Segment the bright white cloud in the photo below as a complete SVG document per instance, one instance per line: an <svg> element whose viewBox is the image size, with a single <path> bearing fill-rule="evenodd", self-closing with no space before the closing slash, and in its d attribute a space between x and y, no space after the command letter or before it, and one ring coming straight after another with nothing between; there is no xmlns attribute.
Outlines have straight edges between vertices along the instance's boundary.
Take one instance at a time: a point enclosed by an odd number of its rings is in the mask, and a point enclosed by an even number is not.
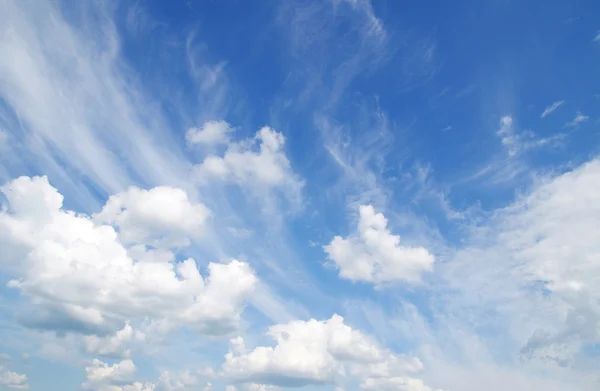
<svg viewBox="0 0 600 391"><path fill-rule="evenodd" d="M180 240L189 236L198 236L210 214L209 210L203 204L190 202L186 192L182 189L162 186L147 190L134 187L110 197L101 212L93 216L97 220L102 223L118 226L120 240L125 243L142 243L156 245L166 240L168 242Z"/></svg>
<svg viewBox="0 0 600 391"><path fill-rule="evenodd" d="M434 257L427 249L420 247L408 247L400 245L400 237L391 233L387 227L387 220L382 213L376 213L372 205L361 205L357 233L345 238L337 236L323 248L339 270L340 277L354 281L365 281L380 285L396 281L403 281L411 283L420 283L422 273L433 270Z"/></svg>
<svg viewBox="0 0 600 391"><path fill-rule="evenodd" d="M99 224L87 216L62 209L62 195L50 185L45 177L21 177L1 188L8 202L0 216L0 246L5 250L0 261L17 277L8 284L30 298L38 311L36 319L28 319L34 326L93 334L116 331L128 320L165 320L172 324L185 324L200 332L210 334L225 334L235 329L245 302L258 280L248 264L234 260L227 264L209 263L207 277L203 279L192 258L179 262L146 262L132 258L112 226ZM134 232L149 232L147 226L138 231L133 221L143 224L148 220L134 218L129 216L148 216L142 211L132 215L125 209L118 214ZM168 229L176 229L176 222L173 217L158 213L151 216L164 216ZM184 229L195 224L181 211Z"/></svg>
<svg viewBox="0 0 600 391"><path fill-rule="evenodd" d="M564 101L555 101L550 105L545 108L541 115L541 118L544 118L551 114L553 112L562 105L564 104Z"/></svg>
<svg viewBox="0 0 600 391"><path fill-rule="evenodd" d="M311 384L332 384L349 375L363 379L374 378L386 378L419 372L422 368L422 364L418 359L401 355L396 355L381 347L370 337L346 325L342 317L335 315L331 319L323 321L312 320L306 321L295 321L270 327L267 335L276 341L275 347L259 346L248 352L240 352L240 339L235 339L232 350L226 355L222 370L225 377L238 382L252 382L280 386L301 386Z"/></svg>
<svg viewBox="0 0 600 391"><path fill-rule="evenodd" d="M29 388L28 380L26 375L10 371L1 365L0 366L0 386L5 386L9 389L28 390Z"/></svg>
<svg viewBox="0 0 600 391"><path fill-rule="evenodd" d="M302 182L293 172L284 150L285 137L280 133L269 127L264 127L258 131L253 139L244 140L240 142L230 143L223 156L209 155L200 165L196 166L195 173L199 181L204 182L211 179L218 179L233 182L254 189L262 189L279 188L288 192L290 196L299 197L299 192L302 186ZM258 150L254 149L258 144Z"/></svg>
<svg viewBox="0 0 600 391"><path fill-rule="evenodd" d="M203 124L202 128L191 128L186 133L186 140L192 144L203 144L207 145L228 143L229 139L229 134L234 130L229 123L222 121L208 121Z"/></svg>

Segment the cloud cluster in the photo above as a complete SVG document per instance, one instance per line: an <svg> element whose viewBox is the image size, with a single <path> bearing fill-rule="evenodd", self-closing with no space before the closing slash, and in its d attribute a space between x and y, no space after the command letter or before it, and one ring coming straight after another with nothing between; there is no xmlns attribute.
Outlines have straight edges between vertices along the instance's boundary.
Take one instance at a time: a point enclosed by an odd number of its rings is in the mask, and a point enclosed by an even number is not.
<svg viewBox="0 0 600 391"><path fill-rule="evenodd" d="M180 189L160 188L147 191L136 189L117 194L108 201L100 216L115 225L105 225L88 216L62 209L63 196L42 177L21 177L0 188L7 201L0 215L0 245L4 250L2 263L15 277L8 285L31 299L34 309L26 318L29 326L103 336L125 327L121 332L105 341L106 345L95 339L85 340L89 351L112 353L122 352L121 342L131 339L132 331L125 325L128 320L165 321L174 325L186 325L199 332L211 335L227 334L236 328L245 302L258 280L249 265L235 260L225 264L209 263L206 277L202 277L193 258L175 262L175 255L167 257L153 256L154 251L138 241L173 233L181 234L201 227L207 211L201 204L190 203ZM129 249L123 242L135 242L136 247Z"/></svg>
<svg viewBox="0 0 600 391"><path fill-rule="evenodd" d="M256 191L262 191L270 189L280 189L293 198L298 198L303 183L293 172L284 150L285 138L282 134L269 127L265 126L258 131L254 138L229 143L223 156L211 155L205 158L203 162L195 167L196 178L202 183L212 179L216 179L245 186Z"/></svg>
<svg viewBox="0 0 600 391"><path fill-rule="evenodd" d="M228 122L224 121L206 121L201 128L190 128L186 133L186 140L191 144L215 145L216 144L225 144L229 142L229 134L234 130Z"/></svg>
<svg viewBox="0 0 600 391"><path fill-rule="evenodd" d="M24 390L28 390L29 388L28 380L26 375L10 371L1 365L0 366L0 386L5 386L11 389Z"/></svg>
<svg viewBox="0 0 600 391"><path fill-rule="evenodd" d="M239 337L233 340L230 352L226 355L222 370L223 376L237 382L252 382L287 387L299 387L307 385L332 384L344 381L348 376L362 380L364 389L373 389L371 384L400 384L395 388L387 389L418 391L422 389L416 388L402 388L399 379L405 377L407 384L420 384L409 376L422 371L423 364L417 358L401 355L397 355L382 347L371 337L345 324L341 316L335 315L327 320L292 321L288 323L271 326L266 334L276 342L275 346L260 346L248 351L244 345L244 340Z"/></svg>
<svg viewBox="0 0 600 391"><path fill-rule="evenodd" d="M379 285L397 281L404 281L410 283L420 283L423 272L433 271L434 257L427 249L420 247L408 247L400 244L400 237L391 233L387 226L387 220L382 213L376 213L374 207L370 205L362 205L359 210L359 219L357 233L344 238L337 235L324 249L339 271L339 277L353 281L364 281Z"/></svg>

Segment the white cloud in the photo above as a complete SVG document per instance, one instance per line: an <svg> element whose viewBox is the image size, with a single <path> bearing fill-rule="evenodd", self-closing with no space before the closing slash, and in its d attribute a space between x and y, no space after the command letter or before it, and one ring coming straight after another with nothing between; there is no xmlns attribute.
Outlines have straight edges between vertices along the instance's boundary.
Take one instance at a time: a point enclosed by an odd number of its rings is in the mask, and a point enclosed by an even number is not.
<svg viewBox="0 0 600 391"><path fill-rule="evenodd" d="M593 40L595 42L600 42L600 32L599 30Z"/></svg>
<svg viewBox="0 0 600 391"><path fill-rule="evenodd" d="M564 101L555 101L550 105L545 108L541 115L541 118L544 118L551 114L553 112L562 105L564 104Z"/></svg>
<svg viewBox="0 0 600 391"><path fill-rule="evenodd" d="M85 368L87 381L91 383L102 383L125 382L130 380L137 370L135 364L129 359L121 361L112 365L108 364L94 358L91 365Z"/></svg>
<svg viewBox="0 0 600 391"><path fill-rule="evenodd" d="M422 363L416 358L395 354L379 346L377 342L370 337L346 325L342 317L335 315L331 319L323 321L312 320L306 321L297 321L271 326L267 334L276 341L276 347L260 346L248 352L239 352L240 340L235 341L235 348L226 355L222 370L225 377L238 382L253 382L278 386L289 386L296 387L312 384L333 384L348 375L363 379L374 378L386 378L419 372L422 368Z"/></svg>
<svg viewBox="0 0 600 391"><path fill-rule="evenodd" d="M509 157L513 158L517 157L517 155L532 149L556 145L566 136L563 134L556 134L552 136L544 138L537 138L533 132L529 130L518 132L515 130L514 119L510 116L503 116L500 121L500 127L496 134L501 138L502 143L506 149ZM500 163L503 169L506 169L507 163L504 158ZM523 169L523 167L518 167L518 169Z"/></svg>
<svg viewBox="0 0 600 391"><path fill-rule="evenodd" d="M11 361L12 359L10 355L6 353L0 353L0 361Z"/></svg>
<svg viewBox="0 0 600 391"><path fill-rule="evenodd" d="M186 133L186 140L191 144L204 144L208 145L229 143L229 134L234 130L229 123L222 121L208 121L203 124L202 128L190 128Z"/></svg>
<svg viewBox="0 0 600 391"><path fill-rule="evenodd" d="M500 129L496 132L501 138L502 144L507 148L509 156L513 156L518 152L519 148L519 141L514 132L513 125L513 118L509 116L503 116L500 121Z"/></svg>
<svg viewBox="0 0 600 391"><path fill-rule="evenodd" d="M91 364L85 368L86 376L86 382L81 385L83 389L94 391L155 391L155 385L150 383L143 384L139 382L132 382L132 379L137 370L135 364L130 360L124 360L111 365L96 359L94 359Z"/></svg>
<svg viewBox="0 0 600 391"><path fill-rule="evenodd" d="M394 377L392 378L370 378L361 383L361 388L368 391L433 391L435 390L424 384L422 380L413 378L401 377Z"/></svg>
<svg viewBox="0 0 600 391"><path fill-rule="evenodd" d="M361 206L357 233L345 238L337 236L324 248L330 258L339 270L340 277L354 281L365 281L380 285L395 281L405 281L411 283L420 283L422 273L433 270L434 256L423 247L408 247L400 245L400 237L391 233L387 227L387 220L382 213L376 213L371 205Z"/></svg>
<svg viewBox="0 0 600 391"><path fill-rule="evenodd" d="M531 389L566 390L597 390L598 376L589 372L589 368L597 366L598 356L593 351L600 342L600 243L597 239L600 235L600 161L595 159L567 172L550 178L539 178L536 186L507 207L497 210L486 220L473 229L465 247L450 254L436 269L440 278L438 303L433 307L435 322L427 322L431 315L416 317L409 312L401 314L394 324L394 332L404 331L406 340L422 347L417 352L427 368L424 378L431 384L440 384L451 390L477 391L481 389L526 391Z"/></svg>
<svg viewBox="0 0 600 391"><path fill-rule="evenodd" d="M134 187L110 197L100 213L93 216L99 222L118 226L120 240L125 243L142 243L156 246L164 242L179 241L183 238L198 236L211 212L203 204L191 202L183 189L161 186L147 190Z"/></svg>
<svg viewBox="0 0 600 391"><path fill-rule="evenodd" d="M28 380L26 375L13 372L6 369L0 365L0 386L5 386L11 389L28 390L29 388Z"/></svg>
<svg viewBox="0 0 600 391"><path fill-rule="evenodd" d="M290 196L298 198L303 183L293 172L283 148L286 138L280 133L269 127L264 127L258 131L253 139L249 139L229 144L227 150L222 157L212 155L208 157L200 164L196 166L195 171L198 180L202 182L212 179L218 179L232 182L255 189L261 189L280 188L288 192ZM252 149L258 143L258 150Z"/></svg>
<svg viewBox="0 0 600 391"><path fill-rule="evenodd" d="M119 357L128 358L131 354L128 344L134 339L141 340L145 338L144 334L138 331L134 331L132 327L129 323L126 323L123 329L117 331L115 334L104 337L99 337L95 335L84 336L83 342L85 351L91 354L112 357Z"/></svg>
<svg viewBox="0 0 600 391"><path fill-rule="evenodd" d="M9 282L9 286L17 289L24 295L30 297L35 310L35 317L28 316L27 321L37 327L96 334L117 331L128 320L166 321L175 325L187 325L202 333L213 334L225 334L236 329L245 301L258 281L248 264L234 260L227 264L209 263L207 277L203 279L192 258L179 262L149 262L133 259L112 226L99 224L87 216L62 209L62 195L50 185L45 177L21 177L0 188L8 202L0 216L0 246L5 250L0 261L17 278ZM170 225L166 228L175 228L175 222L170 216L166 220ZM130 219L124 218L132 230L136 228ZM187 216L181 215L185 228ZM129 216L126 209L122 216Z"/></svg>
<svg viewBox="0 0 600 391"><path fill-rule="evenodd" d="M589 116L584 115L579 111L577 111L575 116L573 120L565 124L565 127L576 127L582 123L586 122L589 120Z"/></svg>
<svg viewBox="0 0 600 391"><path fill-rule="evenodd" d="M0 62L0 94L7 107L0 108L1 114L15 112L19 115L20 129L15 141L27 152L18 158L57 181L61 179L70 191L86 193L85 184L69 179L82 174L98 188L110 194L123 190L132 183L185 185L187 171L189 167L173 133L165 130L165 120L159 110L149 109L157 104L132 80L137 79L123 64L119 55L120 38L107 8L89 6L94 18L82 16L81 24L84 28L70 24L63 16L57 4L46 1L34 4L18 1L7 1L0 17L0 51L10 60ZM64 67L65 63L80 64L76 68Z"/></svg>
<svg viewBox="0 0 600 391"><path fill-rule="evenodd" d="M193 374L188 371L174 372L164 371L159 378L156 387L156 391L176 391L181 390L192 389L197 390L199 383L199 379Z"/></svg>

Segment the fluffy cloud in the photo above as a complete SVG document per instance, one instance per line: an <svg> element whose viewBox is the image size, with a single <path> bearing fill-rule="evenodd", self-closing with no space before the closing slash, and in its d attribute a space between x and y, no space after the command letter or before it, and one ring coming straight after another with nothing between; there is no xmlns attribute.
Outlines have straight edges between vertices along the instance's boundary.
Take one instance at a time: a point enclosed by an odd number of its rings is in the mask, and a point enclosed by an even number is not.
<svg viewBox="0 0 600 391"><path fill-rule="evenodd" d="M195 170L198 180L203 181L214 178L241 184L256 189L280 188L291 193L290 195L297 196L303 184L293 172L284 151L285 138L282 134L269 127L263 127L256 134L254 138L235 143L230 143L226 151L222 157L212 155L207 157ZM258 151L254 148L258 143Z"/></svg>
<svg viewBox="0 0 600 391"><path fill-rule="evenodd" d="M224 121L208 121L203 124L202 129L194 128L189 129L186 133L186 140L192 144L218 144L227 143L229 140L229 134L234 130L231 125Z"/></svg>
<svg viewBox="0 0 600 391"><path fill-rule="evenodd" d="M246 299L255 286L257 279L248 264L234 260L227 264L209 263L207 277L203 279L192 258L179 262L159 262L133 258L112 226L100 224L88 216L62 209L63 196L50 185L45 177L21 177L1 188L8 202L0 214L0 247L4 249L1 261L16 278L9 282L9 286L30 297L35 309L27 318L31 326L101 335L119 330L129 320L167 321L172 324L185 324L202 333L214 335L227 333L235 329ZM135 212L129 213L130 202L113 200L130 200L131 191L124 196L119 195L107 204L118 204L123 209L114 215L116 221L136 233L154 234L159 223L137 230L134 222L145 224L152 215L166 224L165 230L177 230L175 217L153 211L147 213L136 205ZM174 215L182 218L185 229L195 226L196 222L188 219L194 209L174 207ZM125 333L118 335L112 350L120 350L118 340L127 336L127 327ZM142 192L136 191L146 201L154 191ZM88 340L88 347L99 352L95 340ZM148 205L155 206L154 199Z"/></svg>
<svg viewBox="0 0 600 391"><path fill-rule="evenodd" d="M202 204L190 202L187 193L181 189L161 186L148 190L131 187L127 191L111 196L100 213L93 215L95 219L102 223L118 226L120 240L125 243L146 243L156 246L165 241L168 243L180 241L188 237L200 234L206 220L210 214L209 210Z"/></svg>
<svg viewBox="0 0 600 391"><path fill-rule="evenodd" d="M165 371L161 374L156 385L156 391L174 391L190 389L198 389L199 381L197 377L188 371L175 372Z"/></svg>
<svg viewBox="0 0 600 391"><path fill-rule="evenodd" d="M360 213L357 234L344 238L337 236L323 248L339 270L340 277L353 281L365 281L380 285L394 281L405 281L411 283L420 283L422 273L433 270L434 258L425 248L417 247L408 247L400 245L400 236L391 234L387 226L387 221L383 214L376 212L371 205L360 206Z"/></svg>
<svg viewBox="0 0 600 391"><path fill-rule="evenodd" d="M346 325L342 317L335 315L331 319L323 321L312 320L306 321L295 321L270 327L267 334L276 341L276 347L260 346L246 352L239 337L232 341L233 348L225 357L225 362L222 368L224 376L237 382L251 382L279 386L299 387L310 384L332 384L348 375L365 379L374 378L390 378L403 374L420 372L423 364L416 358L398 355L380 347L372 338Z"/></svg>
<svg viewBox="0 0 600 391"><path fill-rule="evenodd" d="M23 374L19 374L14 372L9 371L0 365L0 386L5 386L11 389L28 390L29 388L27 376Z"/></svg>
<svg viewBox="0 0 600 391"><path fill-rule="evenodd" d="M87 382L81 385L83 389L94 391L155 391L155 385L150 383L143 384L139 382L132 382L132 379L137 370L135 364L130 360L124 360L114 364L110 365L94 358L91 364L85 368Z"/></svg>
<svg viewBox="0 0 600 391"><path fill-rule="evenodd" d="M129 323L126 323L123 329L117 331L115 334L103 337L99 337L95 335L84 336L83 340L85 351L91 354L112 357L122 357L126 358L130 356L131 352L127 345L134 339L141 341L145 339L145 335L139 331L135 331Z"/></svg>

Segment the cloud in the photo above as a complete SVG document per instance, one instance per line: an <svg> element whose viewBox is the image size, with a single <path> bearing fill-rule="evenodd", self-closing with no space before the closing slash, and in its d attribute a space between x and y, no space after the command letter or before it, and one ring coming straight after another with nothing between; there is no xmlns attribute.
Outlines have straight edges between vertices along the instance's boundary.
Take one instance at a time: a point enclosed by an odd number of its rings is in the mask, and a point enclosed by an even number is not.
<svg viewBox="0 0 600 391"><path fill-rule="evenodd" d="M600 31L598 32L597 33L593 40L595 42L600 42Z"/></svg>
<svg viewBox="0 0 600 391"><path fill-rule="evenodd" d="M155 385L150 383L143 384L139 382L132 382L132 379L137 370L135 364L130 360L124 360L111 365L96 359L94 359L89 366L85 367L86 377L86 382L81 385L83 389L94 391L156 391Z"/></svg>
<svg viewBox="0 0 600 391"><path fill-rule="evenodd" d="M408 247L400 245L400 237L391 233L387 227L387 220L382 213L376 213L374 208L370 205L362 205L359 210L360 214L357 233L345 238L337 236L324 248L329 258L339 270L339 277L353 281L364 281L373 283L378 286L395 281L404 281L410 283L420 283L422 273L433 270L434 257L427 249L420 247Z"/></svg>
<svg viewBox="0 0 600 391"><path fill-rule="evenodd" d="M161 373L161 374L157 382L156 387L156 391L173 391L184 390L189 389L198 390L199 383L199 379L193 374L188 371L175 372L165 371Z"/></svg>
<svg viewBox="0 0 600 391"><path fill-rule="evenodd" d="M520 154L532 149L548 146L558 145L565 136L565 134L558 134L545 138L537 138L533 132L529 130L518 132L516 131L513 119L511 116L503 116L500 121L500 127L497 133L506 149L508 154L509 158L515 158ZM505 160L501 164L506 165Z"/></svg>
<svg viewBox="0 0 600 391"><path fill-rule="evenodd" d="M110 196L108 200L100 213L93 215L94 219L101 223L114 225L118 228L120 240L125 243L149 244L159 248L163 242L176 243L190 236L197 237L202 233L203 226L210 215L208 208L202 204L191 202L183 189L161 186L148 190L132 187L123 192Z"/></svg>
<svg viewBox="0 0 600 391"><path fill-rule="evenodd" d="M334 315L331 319L320 321L313 319L306 321L295 321L284 324L278 324L270 327L267 335L276 341L276 347L260 346L246 352L244 348L240 349L240 339L235 340L234 346L226 356L222 369L223 375L227 378L237 382L253 382L286 387L299 387L311 384L333 384L348 375L363 379L374 378L391 378L397 375L418 373L422 368L422 364L417 358L394 354L388 350L380 347L374 339L346 325L342 316Z"/></svg>
<svg viewBox="0 0 600 391"><path fill-rule="evenodd" d="M514 133L513 125L513 121L512 117L508 116L503 116L500 121L500 129L496 132L501 138L502 144L507 148L509 156L515 155L518 151L518 141Z"/></svg>
<svg viewBox="0 0 600 391"><path fill-rule="evenodd" d="M12 361L12 359L10 355L6 353L0 353L0 361Z"/></svg>
<svg viewBox="0 0 600 391"><path fill-rule="evenodd" d="M588 121L589 120L589 116L583 115L581 112L577 111L575 117L572 121L568 122L563 126L566 127L576 127L580 125L580 124Z"/></svg>
<svg viewBox="0 0 600 391"><path fill-rule="evenodd" d="M107 364L99 360L94 359L91 364L91 365L85 368L86 376L87 380L91 383L101 383L105 382L110 383L125 382L131 379L137 370L132 360L124 360L112 365Z"/></svg>
<svg viewBox="0 0 600 391"><path fill-rule="evenodd" d="M406 340L422 347L416 352L425 364L426 372L423 378L430 383L441 384L451 390L477 391L484 387L492 391L510 389L525 391L531 389L570 390L593 390L597 388L597 376L588 376L587 368L597 365L598 356L594 349L600 342L600 291L599 287L600 267L597 260L600 255L600 246L595 238L600 234L600 161L594 159L574 169L551 177L539 178L536 185L512 204L495 211L471 230L464 246L446 254L437 267L438 285L436 304L429 307L433 314L415 315L415 310L406 311L397 317L394 330L404 330Z"/></svg>
<svg viewBox="0 0 600 391"><path fill-rule="evenodd" d="M120 57L120 41L110 12L106 9L87 4L82 8L81 19L66 20L55 3L43 1L34 6L29 2L9 1L3 7L0 23L2 30L0 37L0 50L11 60L0 62L0 94L7 106L0 107L0 112L8 117L18 115L20 127L13 132L14 142L24 154L15 158L61 182L61 189L91 197L83 182L70 179L82 175L89 179L97 190L111 194L124 190L132 183L185 185L185 175L190 165L182 158L183 154L172 133L164 131L166 121L159 110L149 109L157 106L134 80L138 79L123 64ZM79 64L75 69L64 64Z"/></svg>
<svg viewBox="0 0 600 391"><path fill-rule="evenodd" d="M9 388L9 389L28 390L29 386L27 376L23 374L19 374L8 370L1 365L0 366L0 386L5 386Z"/></svg>
<svg viewBox="0 0 600 391"><path fill-rule="evenodd" d="M258 131L253 139L248 139L238 142L230 143L223 156L212 155L205 158L203 162L195 167L195 176L201 183L213 179L236 183L254 190L263 192L270 189L281 189L293 199L299 199L303 183L293 172L289 161L284 151L285 136L269 127L263 127ZM258 151L253 150L253 147L258 144Z"/></svg>
<svg viewBox="0 0 600 391"><path fill-rule="evenodd" d="M231 125L224 121L208 121L203 124L202 129L194 128L190 128L186 133L186 140L191 144L203 144L207 145L222 144L228 143L229 139L229 134L234 130Z"/></svg>
<svg viewBox="0 0 600 391"><path fill-rule="evenodd" d="M418 379L402 377L396 377L392 378L370 378L361 383L360 388L369 391L433 391L435 390L424 384L422 380Z"/></svg>
<svg viewBox="0 0 600 391"><path fill-rule="evenodd" d="M127 358L132 354L128 346L133 339L144 340L145 336L142 332L133 330L132 326L127 322L123 328L123 329L117 331L115 334L104 337L99 337L95 335L84 336L83 342L85 351L90 354L111 357L116 357Z"/></svg>
<svg viewBox="0 0 600 391"><path fill-rule="evenodd" d="M234 260L225 264L209 263L207 277L203 279L192 258L179 262L146 262L132 257L112 226L99 224L88 216L62 209L63 196L49 184L46 177L21 177L0 188L8 201L0 215L0 246L5 250L1 262L17 277L8 284L31 299L35 312L26 317L37 327L75 331L93 334L115 331L128 320L163 320L175 325L186 325L202 333L213 335L226 334L235 330L246 300L256 284L257 279L248 264ZM147 232L148 227L138 227L134 223L146 224L146 219L136 220L126 207L118 214L134 232ZM159 213L151 215L167 222L166 229L176 229L176 223L172 216ZM175 207L175 215L182 218L183 228L189 227L188 216Z"/></svg>
<svg viewBox="0 0 600 391"><path fill-rule="evenodd" d="M563 105L565 101L555 101L550 105L545 108L541 115L541 118L544 118L551 114L553 112L562 105Z"/></svg>

